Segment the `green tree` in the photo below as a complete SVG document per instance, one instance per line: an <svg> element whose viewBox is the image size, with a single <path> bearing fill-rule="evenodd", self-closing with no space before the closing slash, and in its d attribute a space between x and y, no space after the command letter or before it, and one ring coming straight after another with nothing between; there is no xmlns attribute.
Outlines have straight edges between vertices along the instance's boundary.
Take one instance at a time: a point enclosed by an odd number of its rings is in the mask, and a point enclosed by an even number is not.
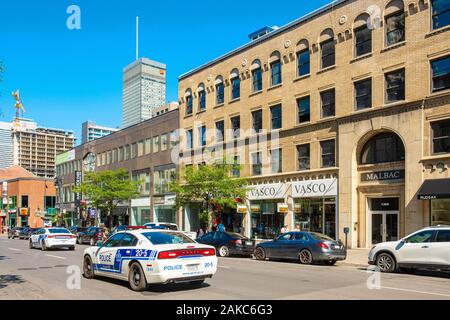
<svg viewBox="0 0 450 320"><path fill-rule="evenodd" d="M170 184L170 191L176 193L176 204L178 208L193 202L201 202L202 206L202 212L200 212L200 220L210 226L218 206L222 208L225 207L236 208L237 204L236 199L245 199L247 191L246 187L248 183L246 179L232 177L230 173L239 166L226 163L206 165L202 165L197 169L190 167L186 168L183 175L179 181L175 181Z"/></svg>
<svg viewBox="0 0 450 320"><path fill-rule="evenodd" d="M97 209L106 210L107 214L106 226L111 227L111 215L117 207L120 202L129 201L139 195L139 187L140 181L134 181L130 180L128 171L124 169L119 169L115 171L109 170L100 172L86 173L83 180L82 184L78 187L74 189L74 192L80 193L90 200Z"/></svg>

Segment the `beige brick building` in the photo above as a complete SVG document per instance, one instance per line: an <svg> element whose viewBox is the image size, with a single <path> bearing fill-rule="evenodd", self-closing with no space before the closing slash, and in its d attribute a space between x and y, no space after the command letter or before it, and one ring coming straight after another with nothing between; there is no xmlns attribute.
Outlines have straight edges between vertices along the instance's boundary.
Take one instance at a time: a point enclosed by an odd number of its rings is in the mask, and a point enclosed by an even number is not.
<svg viewBox="0 0 450 320"><path fill-rule="evenodd" d="M241 176L251 178L252 188L244 204L238 211L224 209L221 218L229 228L255 238L271 238L285 225L291 230L298 225L303 229L325 233L332 237L344 238L344 228L349 228L349 247L369 247L374 243L396 239L429 224L450 223L450 24L449 1L413 0L360 0L356 1L340 0L276 30L267 29L265 34L234 50L179 77L180 128L186 132L180 134L182 158L185 164L196 165L219 157L217 152L207 160L192 155L202 150L224 148L228 157L239 156L236 160L242 164ZM183 211L184 229L195 229L195 204ZM256 133L261 129L271 133L268 143L264 143L265 133Z"/></svg>

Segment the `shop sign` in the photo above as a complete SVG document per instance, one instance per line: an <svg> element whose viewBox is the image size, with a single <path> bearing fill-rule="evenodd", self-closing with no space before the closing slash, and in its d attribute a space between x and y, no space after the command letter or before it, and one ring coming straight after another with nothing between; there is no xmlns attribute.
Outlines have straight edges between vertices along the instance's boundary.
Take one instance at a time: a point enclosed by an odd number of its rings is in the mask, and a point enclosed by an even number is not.
<svg viewBox="0 0 450 320"><path fill-rule="evenodd" d="M273 184L268 184L252 186L250 190L248 191L247 196L249 200L253 200L274 199L280 199L285 198L286 192L286 184L282 183L277 183Z"/></svg>
<svg viewBox="0 0 450 320"><path fill-rule="evenodd" d="M316 197L337 196L337 189L338 179L319 179L317 180L310 180L304 181L292 182L292 197L297 198Z"/></svg>
<svg viewBox="0 0 450 320"><path fill-rule="evenodd" d="M28 214L28 208L20 208L20 215L23 216L27 216Z"/></svg>
<svg viewBox="0 0 450 320"><path fill-rule="evenodd" d="M367 172L362 174L361 177L361 181L380 181L393 180L397 180L404 179L405 177L405 170L385 170L387 171L371 172Z"/></svg>
<svg viewBox="0 0 450 320"><path fill-rule="evenodd" d="M252 205L251 206L251 213L261 213L261 209L260 205L256 204Z"/></svg>
<svg viewBox="0 0 450 320"><path fill-rule="evenodd" d="M56 156L55 161L56 165L60 165L60 164L75 160L75 149L73 149L69 151L58 155Z"/></svg>
<svg viewBox="0 0 450 320"><path fill-rule="evenodd" d="M247 206L243 205L238 205L237 208L237 213L246 214L247 212Z"/></svg>
<svg viewBox="0 0 450 320"><path fill-rule="evenodd" d="M289 209L287 204L283 203L277 203L277 212L280 213L288 213Z"/></svg>

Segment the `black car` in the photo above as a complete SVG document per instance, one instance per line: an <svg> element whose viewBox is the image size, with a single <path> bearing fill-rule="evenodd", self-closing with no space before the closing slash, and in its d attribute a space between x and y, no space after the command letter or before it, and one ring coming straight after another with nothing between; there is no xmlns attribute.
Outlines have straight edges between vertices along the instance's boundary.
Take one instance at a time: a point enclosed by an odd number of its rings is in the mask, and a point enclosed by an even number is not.
<svg viewBox="0 0 450 320"><path fill-rule="evenodd" d="M79 234L81 232L87 231L86 230L89 228L85 227L71 226L73 227L69 227L68 230L73 234L77 236L77 239Z"/></svg>
<svg viewBox="0 0 450 320"><path fill-rule="evenodd" d="M12 239L17 238L21 237L20 236L21 230L22 232L23 227L13 227L8 230L8 238Z"/></svg>
<svg viewBox="0 0 450 320"><path fill-rule="evenodd" d="M255 242L237 233L230 232L214 231L206 234L196 240L197 242L214 246L219 256L224 257L232 255L239 255L250 256L254 253L254 248Z"/></svg>
<svg viewBox="0 0 450 320"><path fill-rule="evenodd" d="M38 230L38 228L36 228L24 227L19 233L19 239L22 239L29 240L29 239L34 231Z"/></svg>
<svg viewBox="0 0 450 320"><path fill-rule="evenodd" d="M339 260L345 260L347 255L345 247L341 241L337 241L323 234L312 232L301 231L299 232L289 232L281 235L276 239L258 244L255 250L255 258L259 260L274 259L290 259L298 261L302 264L311 264L317 262L322 262L328 265L334 265Z"/></svg>
<svg viewBox="0 0 450 320"><path fill-rule="evenodd" d="M98 241L102 241L103 237L104 231L102 228L98 227L89 227L84 231L82 231L78 233L77 239L77 243L80 244L88 243L92 246L95 246Z"/></svg>

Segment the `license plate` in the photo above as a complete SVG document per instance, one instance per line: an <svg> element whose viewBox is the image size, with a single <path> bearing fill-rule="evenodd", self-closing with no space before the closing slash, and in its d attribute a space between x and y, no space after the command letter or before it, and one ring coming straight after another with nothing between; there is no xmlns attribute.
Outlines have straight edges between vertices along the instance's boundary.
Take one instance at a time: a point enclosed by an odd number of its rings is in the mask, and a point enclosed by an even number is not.
<svg viewBox="0 0 450 320"><path fill-rule="evenodd" d="M189 272L198 271L198 266L200 265L196 264L198 265L187 265L187 269Z"/></svg>
<svg viewBox="0 0 450 320"><path fill-rule="evenodd" d="M253 243L251 241L247 241L246 244L248 246L253 246Z"/></svg>

